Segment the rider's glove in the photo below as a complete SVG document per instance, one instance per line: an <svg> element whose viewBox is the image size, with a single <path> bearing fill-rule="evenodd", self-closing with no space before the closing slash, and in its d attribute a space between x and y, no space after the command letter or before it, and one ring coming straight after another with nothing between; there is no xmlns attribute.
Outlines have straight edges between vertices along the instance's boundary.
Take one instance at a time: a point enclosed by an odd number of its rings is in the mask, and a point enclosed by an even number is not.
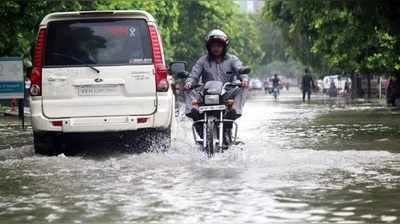
<svg viewBox="0 0 400 224"><path fill-rule="evenodd" d="M192 88L192 83L189 81L188 80L185 84L184 88L187 90L193 89Z"/></svg>

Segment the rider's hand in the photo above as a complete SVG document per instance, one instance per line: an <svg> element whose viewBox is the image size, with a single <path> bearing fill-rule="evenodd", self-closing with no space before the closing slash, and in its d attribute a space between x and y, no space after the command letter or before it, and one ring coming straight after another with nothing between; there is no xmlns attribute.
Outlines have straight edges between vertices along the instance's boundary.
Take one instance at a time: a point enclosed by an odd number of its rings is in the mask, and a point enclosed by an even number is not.
<svg viewBox="0 0 400 224"><path fill-rule="evenodd" d="M184 89L188 90L192 89L192 83L190 82L186 82L184 88Z"/></svg>
<svg viewBox="0 0 400 224"><path fill-rule="evenodd" d="M249 81L247 80L242 80L241 82L241 86L245 88L247 88L249 85Z"/></svg>

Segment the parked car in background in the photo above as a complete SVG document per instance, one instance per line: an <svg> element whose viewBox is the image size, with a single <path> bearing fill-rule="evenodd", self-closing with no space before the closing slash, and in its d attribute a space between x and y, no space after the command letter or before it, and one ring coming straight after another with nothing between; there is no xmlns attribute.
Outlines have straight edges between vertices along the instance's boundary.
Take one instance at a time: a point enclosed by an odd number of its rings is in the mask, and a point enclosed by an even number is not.
<svg viewBox="0 0 400 224"><path fill-rule="evenodd" d="M254 79L250 79L249 84L249 89L252 90L263 90L263 83L260 79L256 78L252 78Z"/></svg>
<svg viewBox="0 0 400 224"><path fill-rule="evenodd" d="M325 76L322 81L322 89L323 93L327 93L329 89L332 85L332 81L338 92L340 94L343 94L345 89L346 82L346 80L348 84L351 85L351 79L347 77L341 77L338 75L333 75L329 76ZM320 84L317 85L320 86Z"/></svg>
<svg viewBox="0 0 400 224"><path fill-rule="evenodd" d="M34 63L31 75L30 100L34 141L34 147L36 152L44 154L61 154L59 144L69 142L62 142L64 134L75 133L95 133L148 130L149 135L160 134L166 145L170 143L171 125L174 114L174 97L168 81L169 77L167 67L164 60L163 48L157 25L154 18L148 12L131 10L132 11L102 11L53 13L46 16L40 24L34 56Z"/></svg>
<svg viewBox="0 0 400 224"><path fill-rule="evenodd" d="M313 91L315 92L318 92L325 91L324 87L324 83L323 80L319 79L314 81L316 89L315 87Z"/></svg>

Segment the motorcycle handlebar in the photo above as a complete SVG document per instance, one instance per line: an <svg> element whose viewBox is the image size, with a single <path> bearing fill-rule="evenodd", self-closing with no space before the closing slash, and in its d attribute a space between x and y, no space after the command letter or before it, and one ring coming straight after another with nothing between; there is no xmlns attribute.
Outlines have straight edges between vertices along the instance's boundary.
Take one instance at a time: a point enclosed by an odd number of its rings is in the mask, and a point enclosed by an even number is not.
<svg viewBox="0 0 400 224"><path fill-rule="evenodd" d="M241 87L242 85L241 81L238 81L237 79L237 81L225 83L224 85L224 89L226 86L236 86Z"/></svg>
<svg viewBox="0 0 400 224"><path fill-rule="evenodd" d="M223 88L228 87L226 86L240 87L242 86L241 81L238 80L233 82L228 82L223 85ZM192 85L190 89L197 89L204 86L204 84L195 84L197 85Z"/></svg>

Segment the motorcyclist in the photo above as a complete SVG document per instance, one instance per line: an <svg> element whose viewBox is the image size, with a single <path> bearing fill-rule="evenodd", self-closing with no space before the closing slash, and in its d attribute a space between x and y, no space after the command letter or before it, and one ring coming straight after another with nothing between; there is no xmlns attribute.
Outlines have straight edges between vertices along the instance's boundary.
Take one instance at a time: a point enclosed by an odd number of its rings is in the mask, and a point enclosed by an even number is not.
<svg viewBox="0 0 400 224"><path fill-rule="evenodd" d="M245 102L245 88L249 86L248 75L243 74L239 75L241 73L247 73L249 69L242 64L238 57L227 53L230 41L228 36L222 31L218 29L211 30L206 38L206 48L208 53L199 58L192 69L189 77L186 81L185 88L186 89L185 96L185 115L196 121L202 119L198 109L198 102L200 98L199 94L195 91L192 90L192 87L200 83L205 83L209 81L220 81L224 83L231 82L239 79L243 88L240 91L235 97L233 107L225 113L224 118L227 119L235 120L241 116L243 107ZM225 125L224 136L230 136L232 125ZM202 135L201 126L199 125L195 127L200 136Z"/></svg>
<svg viewBox="0 0 400 224"><path fill-rule="evenodd" d="M274 76L271 81L272 81L273 90L276 88L279 94L280 80L281 79L279 79L277 74L274 74Z"/></svg>

